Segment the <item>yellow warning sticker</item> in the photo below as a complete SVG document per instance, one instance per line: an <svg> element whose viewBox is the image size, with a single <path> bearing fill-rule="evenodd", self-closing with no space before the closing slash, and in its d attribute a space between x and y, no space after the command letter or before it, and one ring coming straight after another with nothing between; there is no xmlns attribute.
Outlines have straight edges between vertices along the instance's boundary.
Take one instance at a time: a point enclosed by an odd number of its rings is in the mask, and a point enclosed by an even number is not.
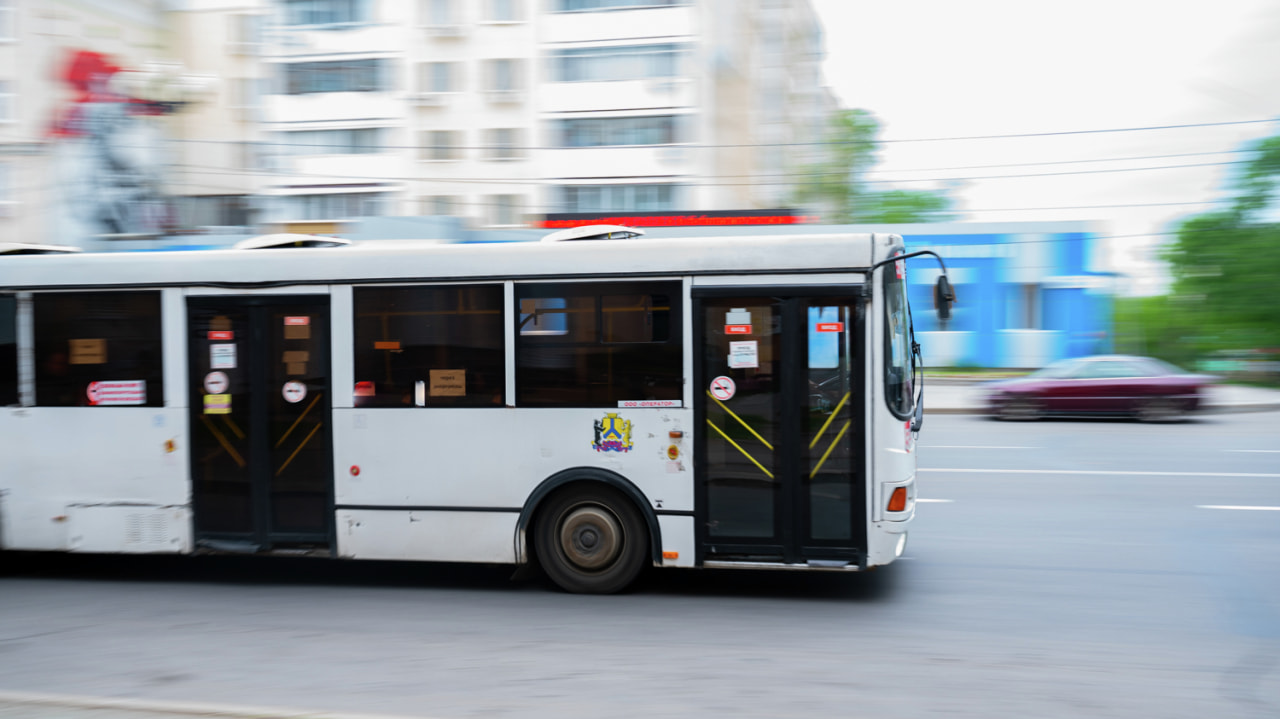
<svg viewBox="0 0 1280 719"><path fill-rule="evenodd" d="M204 397L204 414L231 414L231 394L206 394Z"/></svg>

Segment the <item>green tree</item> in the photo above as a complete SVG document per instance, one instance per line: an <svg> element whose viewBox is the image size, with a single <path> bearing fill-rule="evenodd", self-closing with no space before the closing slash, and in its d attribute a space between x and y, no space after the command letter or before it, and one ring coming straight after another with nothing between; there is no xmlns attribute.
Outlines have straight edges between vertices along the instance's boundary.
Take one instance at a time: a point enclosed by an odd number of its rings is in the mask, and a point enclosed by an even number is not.
<svg viewBox="0 0 1280 719"><path fill-rule="evenodd" d="M1200 352L1221 349L1280 347L1280 314L1274 305L1275 290L1280 282L1280 222L1274 221L1280 177L1280 135L1259 142L1252 148L1256 154L1233 184L1235 199L1229 209L1198 215L1180 224L1176 240L1166 253L1174 279L1170 310L1184 312L1198 330L1183 340Z"/></svg>
<svg viewBox="0 0 1280 719"><path fill-rule="evenodd" d="M864 178L877 161L880 124L872 113L861 109L838 112L833 119L828 139L826 156L818 162L802 167L795 197L798 204L818 205L824 209L824 220L833 223L888 223L933 222L952 219L950 198L946 193L926 190L873 190Z"/></svg>

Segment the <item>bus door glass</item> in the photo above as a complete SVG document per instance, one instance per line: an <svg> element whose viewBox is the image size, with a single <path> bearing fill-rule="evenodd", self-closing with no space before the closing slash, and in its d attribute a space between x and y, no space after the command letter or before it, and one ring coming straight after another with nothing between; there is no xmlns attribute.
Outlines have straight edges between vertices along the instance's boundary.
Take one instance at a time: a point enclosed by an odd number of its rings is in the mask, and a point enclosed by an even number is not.
<svg viewBox="0 0 1280 719"><path fill-rule="evenodd" d="M326 547L330 545L332 509L332 456L330 435L329 318L328 297L201 297L188 300L193 501L197 540L207 547L257 551L280 547Z"/></svg>
<svg viewBox="0 0 1280 719"><path fill-rule="evenodd" d="M865 486L862 478L863 416L862 353L860 303L849 295L811 296L783 293L773 296L726 295L722 290L698 298L697 315L701 340L695 405L699 413L698 493L700 541L703 559L778 561L792 563L814 560L861 561L865 548Z"/></svg>

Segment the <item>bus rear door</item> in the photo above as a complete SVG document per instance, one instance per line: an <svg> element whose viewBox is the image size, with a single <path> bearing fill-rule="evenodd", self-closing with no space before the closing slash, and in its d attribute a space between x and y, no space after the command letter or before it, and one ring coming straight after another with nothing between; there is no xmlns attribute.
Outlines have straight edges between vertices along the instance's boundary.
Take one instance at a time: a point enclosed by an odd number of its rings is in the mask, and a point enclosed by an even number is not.
<svg viewBox="0 0 1280 719"><path fill-rule="evenodd" d="M189 297L188 301L190 421L192 493L196 541L203 548L255 552L287 547L326 550L332 546L333 487L330 413L329 298L324 296Z"/></svg>

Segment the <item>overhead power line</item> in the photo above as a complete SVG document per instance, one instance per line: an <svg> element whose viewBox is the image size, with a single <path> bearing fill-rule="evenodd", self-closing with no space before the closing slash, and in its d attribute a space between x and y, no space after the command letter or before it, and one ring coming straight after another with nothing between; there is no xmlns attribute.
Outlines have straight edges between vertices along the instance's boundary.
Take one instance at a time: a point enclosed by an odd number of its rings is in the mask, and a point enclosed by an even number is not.
<svg viewBox="0 0 1280 719"><path fill-rule="evenodd" d="M1021 138L1111 133L1150 131L1255 124L1275 122L1277 118L1265 119L1179 124L1171 125L1075 130L985 135L877 140L883 143L962 141Z"/></svg>
<svg viewBox="0 0 1280 719"><path fill-rule="evenodd" d="M457 177L424 175L407 177L354 175L269 169L238 169L182 164L174 166L187 168L191 171L225 175L291 177L374 182L433 182L467 184L495 184L521 186L539 186L582 183L582 181L613 178L579 177L569 178ZM1108 168L1052 172L978 176L867 180L867 184L904 184L932 182L937 183L1001 179L1015 179L1181 169L1249 164L1246 160L1124 168ZM788 186L803 182L805 178L816 178L820 181L827 173L814 174L776 175L764 176L760 181L723 182L721 177L737 177L741 176L683 175L659 178L683 184L722 187L755 187ZM654 179L658 178L635 176L635 180Z"/></svg>
<svg viewBox="0 0 1280 719"><path fill-rule="evenodd" d="M1276 122L1276 118L1150 126L981 135L883 139L874 140L871 144L890 144L922 142L969 141L1149 131L1258 124ZM681 143L673 146L689 149L704 149L772 147L837 146L850 143L838 141L827 140L821 141L766 143ZM242 140L215 140L188 138L168 138L166 142L201 144L251 144L257 146L330 147L328 143L300 143ZM460 131L466 129L455 127L406 127L390 126L368 127L355 126L338 128L311 128L287 130L262 129L263 133L285 134L292 132L367 129L404 129L411 132ZM530 151L539 150L605 149L619 146L605 146L581 148L556 146L504 145L499 147ZM450 147L462 150L485 150L500 146L483 145L455 145ZM418 149L435 145L426 144L399 146L383 145L382 149ZM39 142L36 138L0 137L0 142ZM513 128L486 127L477 130Z"/></svg>

